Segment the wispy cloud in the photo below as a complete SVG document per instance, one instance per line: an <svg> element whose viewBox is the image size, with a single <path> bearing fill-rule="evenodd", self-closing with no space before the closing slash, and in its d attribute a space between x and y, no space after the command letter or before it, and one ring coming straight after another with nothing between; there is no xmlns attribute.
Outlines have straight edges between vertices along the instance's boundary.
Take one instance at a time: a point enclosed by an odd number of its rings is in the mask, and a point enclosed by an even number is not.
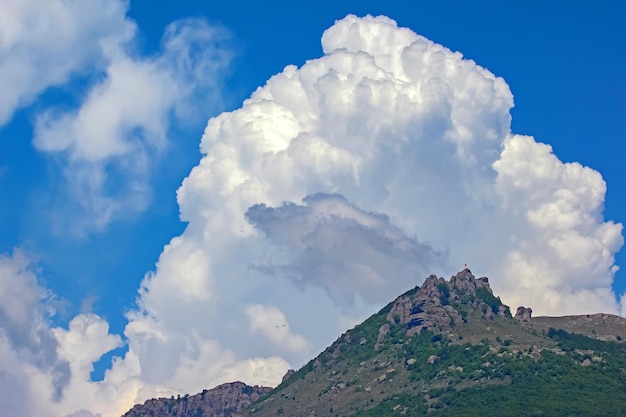
<svg viewBox="0 0 626 417"><path fill-rule="evenodd" d="M172 124L197 120L199 104L208 111L214 110L222 100L220 82L232 57L226 46L230 34L222 27L212 26L200 19L175 21L166 28L160 52L150 57L136 57L128 53L128 38L119 43L100 40L105 65L103 76L89 91L77 109L67 110L56 108L48 109L37 117L34 141L36 148L51 155L59 162L67 181L67 197L79 210L70 216L62 215L61 220L69 223L70 229L80 233L104 229L112 220L145 210L151 199L150 173L159 167L160 157L167 148ZM67 212L66 204L62 213Z"/></svg>
<svg viewBox="0 0 626 417"><path fill-rule="evenodd" d="M0 77L3 89L0 99L0 126L6 123L16 110L32 102L38 94L50 87L64 84L74 76L83 75L91 71L101 69L105 64L102 54L102 43L115 44L123 43L132 37L136 28L134 23L126 18L128 1L85 0L80 2L23 0L24 1L3 1L0 5Z"/></svg>

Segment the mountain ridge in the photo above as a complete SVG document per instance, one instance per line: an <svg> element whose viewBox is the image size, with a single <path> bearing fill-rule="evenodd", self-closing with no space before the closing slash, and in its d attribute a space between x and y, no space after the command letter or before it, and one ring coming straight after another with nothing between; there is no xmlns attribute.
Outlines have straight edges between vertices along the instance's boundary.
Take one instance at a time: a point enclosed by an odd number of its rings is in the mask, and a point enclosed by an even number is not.
<svg viewBox="0 0 626 417"><path fill-rule="evenodd" d="M287 375L279 386L252 402L248 408L235 411L229 416L358 416L415 415L480 415L481 410L499 410L500 415L626 415L626 348L622 336L626 336L626 319L604 313L561 317L532 317L532 308L519 307L515 315L493 294L487 277L476 278L467 267L447 280L431 275L422 284L404 293L368 319L343 334L319 355L297 371ZM579 394L570 385L580 388L585 393L570 401L563 397L563 393ZM582 401L587 396L605 408L594 414L593 404ZM176 417L228 416L224 414L177 414ZM532 386L542 387L550 396L539 394Z"/></svg>
<svg viewBox="0 0 626 417"><path fill-rule="evenodd" d="M210 390L204 390L200 393L193 395L188 395L166 398L149 399L143 404L137 404L121 417L229 417L242 410L247 406L272 390L272 387L250 386L240 381L236 382L221 384Z"/></svg>

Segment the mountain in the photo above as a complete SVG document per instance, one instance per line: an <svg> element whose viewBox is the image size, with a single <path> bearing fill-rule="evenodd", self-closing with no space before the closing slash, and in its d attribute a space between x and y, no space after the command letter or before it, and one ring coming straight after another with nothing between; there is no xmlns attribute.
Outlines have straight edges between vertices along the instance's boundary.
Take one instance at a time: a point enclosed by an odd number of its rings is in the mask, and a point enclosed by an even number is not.
<svg viewBox="0 0 626 417"><path fill-rule="evenodd" d="M291 417L354 416L358 417L417 416L626 416L626 342L626 318L605 314L559 317L533 317L531 308L519 307L514 315L492 292L487 277L476 278L468 268L446 280L431 275L421 286L406 292L361 324L343 334L330 346L298 371L288 374L280 385L245 409L232 414L233 417L256 417L283 416ZM156 415L188 417L195 414L171 414ZM204 417L224 414L197 414Z"/></svg>
<svg viewBox="0 0 626 417"><path fill-rule="evenodd" d="M136 405L121 417L230 417L236 412L241 411L251 403L272 390L271 387L249 386L241 382L234 382L220 385L210 390L205 390L201 393L191 396L187 395L175 397L154 399L148 400L142 405Z"/></svg>
<svg viewBox="0 0 626 417"><path fill-rule="evenodd" d="M248 409L241 416L377 416L550 416L626 416L626 347L621 336L626 337L626 319L604 314L579 316L532 318L532 309L519 307L514 318L507 307L492 292L487 278L475 278L468 268L447 280L431 276L421 286L407 292L361 324L348 331L317 357Z"/></svg>

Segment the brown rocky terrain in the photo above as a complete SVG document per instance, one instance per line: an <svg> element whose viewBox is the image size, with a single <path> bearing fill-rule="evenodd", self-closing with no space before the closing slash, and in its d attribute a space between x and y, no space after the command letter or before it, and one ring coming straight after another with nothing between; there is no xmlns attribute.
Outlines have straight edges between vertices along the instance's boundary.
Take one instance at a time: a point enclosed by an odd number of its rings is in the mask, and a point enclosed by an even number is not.
<svg viewBox="0 0 626 417"><path fill-rule="evenodd" d="M151 399L140 405L136 405L121 417L231 417L237 412L241 411L253 402L269 392L273 388L257 386L249 386L241 382L234 382L220 385L210 390L205 390L200 394L165 398Z"/></svg>
<svg viewBox="0 0 626 417"><path fill-rule="evenodd" d="M582 315L574 316L548 317L550 316L534 317L532 320L534 328L540 330L546 330L550 328L562 329L572 333L580 333L599 340L621 342L626 336L626 318L604 313Z"/></svg>

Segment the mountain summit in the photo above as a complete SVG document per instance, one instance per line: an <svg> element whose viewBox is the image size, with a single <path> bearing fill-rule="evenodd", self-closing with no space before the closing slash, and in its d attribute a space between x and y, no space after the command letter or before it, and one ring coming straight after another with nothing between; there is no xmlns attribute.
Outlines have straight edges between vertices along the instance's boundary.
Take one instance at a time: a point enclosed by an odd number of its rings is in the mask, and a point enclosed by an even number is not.
<svg viewBox="0 0 626 417"><path fill-rule="evenodd" d="M390 331L392 325L400 325L405 327L407 337L427 331L442 331L462 322L466 323L468 314L472 311L479 311L484 319L492 321L495 315L507 318L511 316L509 308L503 305L499 298L494 296L486 277L476 279L467 268L452 277L449 282L432 275L426 279L422 287L401 296L395 301L386 317L387 321L379 330L377 342L373 348L377 349Z"/></svg>
<svg viewBox="0 0 626 417"><path fill-rule="evenodd" d="M178 417L226 416L288 417L337 416L379 417L388 416L486 416L626 416L626 345L622 337L626 337L626 318L605 314L559 317L532 317L532 308L518 307L515 316L493 293L486 277L476 278L468 268L446 280L432 275L420 286L406 292L361 324L343 334L329 347L299 370L288 374L280 385L242 411L229 409L219 414L174 414Z"/></svg>

